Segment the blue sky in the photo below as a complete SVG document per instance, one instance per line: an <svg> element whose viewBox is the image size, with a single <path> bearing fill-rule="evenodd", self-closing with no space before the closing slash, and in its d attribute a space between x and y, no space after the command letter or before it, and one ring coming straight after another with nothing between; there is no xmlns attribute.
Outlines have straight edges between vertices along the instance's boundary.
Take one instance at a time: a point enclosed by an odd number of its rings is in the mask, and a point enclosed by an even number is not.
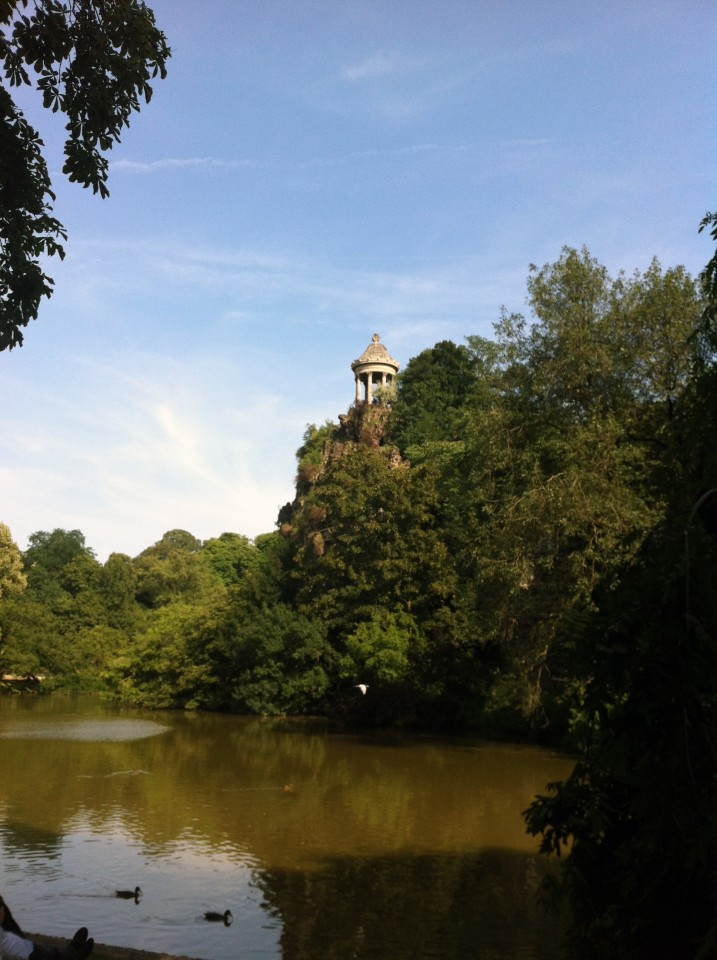
<svg viewBox="0 0 717 960"><path fill-rule="evenodd" d="M55 213L69 230L66 261L49 266L57 291L27 330L23 348L0 354L0 515L22 550L36 529L79 528L102 561L114 550L134 556L172 528L181 527L204 539L229 530L253 536L273 529L279 507L292 498L296 451L307 423L336 419L355 396L350 362L362 353L375 331L401 364L440 340L490 334L502 306L522 312L529 264L555 261L564 245L588 248L611 272L645 270L653 256L698 274L711 254L708 237L696 231L704 212L714 208L717 17L711 0L569 0L156 0L151 5L174 50L167 77L111 154L110 199L104 202L61 178L61 125L25 96L26 112L45 140L57 195Z"/></svg>

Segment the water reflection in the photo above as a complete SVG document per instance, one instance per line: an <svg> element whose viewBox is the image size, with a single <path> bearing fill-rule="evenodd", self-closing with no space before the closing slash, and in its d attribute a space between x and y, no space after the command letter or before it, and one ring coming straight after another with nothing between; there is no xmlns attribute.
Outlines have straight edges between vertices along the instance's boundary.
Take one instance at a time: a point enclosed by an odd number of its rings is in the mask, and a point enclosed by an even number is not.
<svg viewBox="0 0 717 960"><path fill-rule="evenodd" d="M366 859L332 858L319 872L275 871L263 875L260 881L268 903L282 920L281 948L283 960L315 960L319 958L386 958L420 960L472 957L551 960L561 957L558 920L537 906L535 897L543 871L534 857L489 850L482 854L459 856L397 856Z"/></svg>
<svg viewBox="0 0 717 960"><path fill-rule="evenodd" d="M0 730L0 739L74 740L100 742L122 742L154 736L167 730L167 727L150 720L104 719L83 720L79 718L72 718L63 722L55 722L51 725L33 723L31 719L6 723Z"/></svg>
<svg viewBox="0 0 717 960"><path fill-rule="evenodd" d="M44 932L63 934L67 916L90 925L98 940L221 960L247 958L420 957L553 958L549 921L535 914L535 892L543 869L519 813L547 782L565 776L571 765L564 757L525 747L445 740L334 735L321 725L291 724L208 715L158 714L119 710L86 700L0 698L0 733L5 769L14 771L4 782L0 824L0 846L6 873L2 890L18 915L32 914L41 900ZM114 889L139 885L144 892L140 905L114 902ZM204 911L231 909L235 919L231 928L203 923ZM83 736L52 736L58 731L84 730ZM34 734L18 737L12 731L32 729Z"/></svg>

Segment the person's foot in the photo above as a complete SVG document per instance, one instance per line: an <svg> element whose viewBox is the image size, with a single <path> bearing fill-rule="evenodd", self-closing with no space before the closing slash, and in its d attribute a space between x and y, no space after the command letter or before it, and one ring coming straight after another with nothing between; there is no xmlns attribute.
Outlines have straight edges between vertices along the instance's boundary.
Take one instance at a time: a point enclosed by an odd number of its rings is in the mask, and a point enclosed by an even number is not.
<svg viewBox="0 0 717 960"><path fill-rule="evenodd" d="M94 940L88 937L88 931L86 927L82 927L77 930L69 944L67 952L72 960L87 960L93 949L94 945Z"/></svg>

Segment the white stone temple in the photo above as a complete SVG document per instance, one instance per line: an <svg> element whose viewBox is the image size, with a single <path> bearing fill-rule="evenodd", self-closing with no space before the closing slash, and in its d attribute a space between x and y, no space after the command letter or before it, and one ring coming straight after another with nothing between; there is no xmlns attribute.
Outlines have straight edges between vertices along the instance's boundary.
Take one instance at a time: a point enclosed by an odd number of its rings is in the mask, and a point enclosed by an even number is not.
<svg viewBox="0 0 717 960"><path fill-rule="evenodd" d="M356 403L374 403L379 402L380 396L376 392L381 388L381 394L385 395L385 390L391 386L400 364L390 356L385 346L381 343L379 334L375 333L371 342L362 355L350 365L355 375L356 397Z"/></svg>

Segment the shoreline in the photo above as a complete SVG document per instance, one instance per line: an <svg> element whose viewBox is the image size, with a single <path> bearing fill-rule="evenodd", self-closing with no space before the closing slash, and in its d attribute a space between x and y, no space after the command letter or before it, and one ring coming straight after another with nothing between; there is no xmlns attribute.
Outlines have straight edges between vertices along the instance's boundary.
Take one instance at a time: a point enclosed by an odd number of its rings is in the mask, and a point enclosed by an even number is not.
<svg viewBox="0 0 717 960"><path fill-rule="evenodd" d="M162 952L160 953L99 943L95 944L90 960L198 960L198 958L192 958L181 955L170 954ZM40 934L25 933L26 938L39 945L52 946L60 948L66 946L71 936L65 937L48 936Z"/></svg>

